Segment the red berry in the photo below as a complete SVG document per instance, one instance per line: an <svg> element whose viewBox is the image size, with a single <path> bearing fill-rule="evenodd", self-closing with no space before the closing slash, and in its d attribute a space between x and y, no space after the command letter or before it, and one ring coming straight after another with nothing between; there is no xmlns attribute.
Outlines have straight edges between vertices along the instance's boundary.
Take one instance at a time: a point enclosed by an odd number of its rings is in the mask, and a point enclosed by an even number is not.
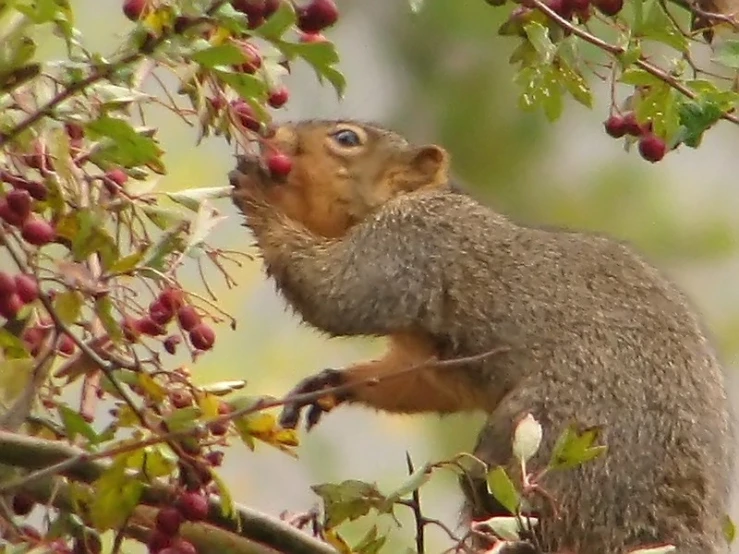
<svg viewBox="0 0 739 554"><path fill-rule="evenodd" d="M196 549L194 545L188 541L181 538L178 538L173 541L172 549L178 554L198 554Z"/></svg>
<svg viewBox="0 0 739 554"><path fill-rule="evenodd" d="M147 10L147 6L148 0L124 0L122 9L124 13L127 18L133 21L138 21L144 14Z"/></svg>
<svg viewBox="0 0 739 554"><path fill-rule="evenodd" d="M12 510L16 515L25 516L29 514L35 506L35 502L34 498L27 494L22 492L18 492L13 496L12 503Z"/></svg>
<svg viewBox="0 0 739 554"><path fill-rule="evenodd" d="M594 0L593 3L597 9L605 15L610 16L614 16L619 13L622 9L624 4L624 0Z"/></svg>
<svg viewBox="0 0 739 554"><path fill-rule="evenodd" d="M63 334L60 338L57 347L58 352L66 356L70 356L74 353L76 349L76 345L73 339L67 334Z"/></svg>
<svg viewBox="0 0 739 554"><path fill-rule="evenodd" d="M298 38L300 43L316 43L327 42L327 40L322 34L318 33L300 33Z"/></svg>
<svg viewBox="0 0 739 554"><path fill-rule="evenodd" d="M263 0L232 0L232 4L235 10L240 12L246 15L248 19L248 28L253 29L259 26L264 20L264 5Z"/></svg>
<svg viewBox="0 0 739 554"><path fill-rule="evenodd" d="M136 320L136 327L140 333L151 336L159 336L164 335L166 331L164 327L160 324L156 322L150 317L144 317Z"/></svg>
<svg viewBox="0 0 739 554"><path fill-rule="evenodd" d="M128 180L128 176L126 172L119 168L115 168L105 173L104 177L119 186L123 186Z"/></svg>
<svg viewBox="0 0 739 554"><path fill-rule="evenodd" d="M666 144L661 138L653 134L648 134L641 138L638 146L641 156L646 160L653 163L660 161L664 156L666 152Z"/></svg>
<svg viewBox="0 0 739 554"><path fill-rule="evenodd" d="M34 356L38 354L41 344L46 337L47 331L38 326L33 326L25 329L21 337L28 351Z"/></svg>
<svg viewBox="0 0 739 554"><path fill-rule="evenodd" d="M265 19L268 18L276 12L279 8L281 0L265 0L264 2L263 15Z"/></svg>
<svg viewBox="0 0 739 554"><path fill-rule="evenodd" d="M65 130L70 139L74 141L80 141L84 136L84 130L82 126L76 123L68 122L64 124Z"/></svg>
<svg viewBox="0 0 739 554"><path fill-rule="evenodd" d="M196 310L191 306L182 306L177 313L178 320L182 328L186 331L190 331L198 325L202 321Z"/></svg>
<svg viewBox="0 0 739 554"><path fill-rule="evenodd" d="M0 218L9 224L18 227L22 225L25 218L22 217L9 206L5 198L0 199Z"/></svg>
<svg viewBox="0 0 739 554"><path fill-rule="evenodd" d="M332 25L338 20L338 8L333 0L313 0L306 6L298 9L298 16L297 27L302 31L309 33L314 33Z"/></svg>
<svg viewBox="0 0 739 554"><path fill-rule="evenodd" d="M31 210L31 206L32 202L30 193L26 190L20 189L15 189L10 191L9 191L5 198L9 208L21 218L24 219L28 216Z"/></svg>
<svg viewBox="0 0 739 554"><path fill-rule="evenodd" d="M163 326L169 323L174 318L174 313L170 306L165 305L161 300L157 299L149 306L149 317L156 323Z"/></svg>
<svg viewBox="0 0 739 554"><path fill-rule="evenodd" d="M639 124L637 120L634 112L627 112L623 117L626 134L637 137L643 135L643 126Z"/></svg>
<svg viewBox="0 0 739 554"><path fill-rule="evenodd" d="M121 327L125 338L130 342L136 342L138 339L141 333L140 329L138 327L138 321L131 318L125 317L121 324Z"/></svg>
<svg viewBox="0 0 739 554"><path fill-rule="evenodd" d="M176 349L177 345L181 343L182 338L178 335L169 335L164 341L164 347L167 352L172 355L176 354Z"/></svg>
<svg viewBox="0 0 739 554"><path fill-rule="evenodd" d="M35 301L38 297L39 291L38 284L35 278L29 275L20 274L15 276L15 284L17 292L21 300L26 304Z"/></svg>
<svg viewBox="0 0 739 554"><path fill-rule="evenodd" d="M221 436L225 435L228 431L230 423L227 421L223 421L221 422L217 422L210 425L210 429L211 433L215 436Z"/></svg>
<svg viewBox="0 0 739 554"><path fill-rule="evenodd" d="M48 191L45 185L39 182L35 181L27 181L17 187L28 191L32 198L37 200L42 201L46 199L48 195Z"/></svg>
<svg viewBox="0 0 739 554"><path fill-rule="evenodd" d="M262 64L262 58L257 48L253 44L242 44L242 52L246 58L246 61L239 65L239 70L245 73L252 74L256 72L256 70L260 68Z"/></svg>
<svg viewBox="0 0 739 554"><path fill-rule="evenodd" d="M156 528L163 533L172 536L176 536L183 521L183 517L179 510L173 507L164 507L158 513L156 519Z"/></svg>
<svg viewBox="0 0 739 554"><path fill-rule="evenodd" d="M0 270L0 296L6 296L12 294L16 292L16 281L6 272Z"/></svg>
<svg viewBox="0 0 739 554"><path fill-rule="evenodd" d="M226 104L225 99L221 96L217 96L207 99L211 106L212 106L213 110L217 112L224 108Z"/></svg>
<svg viewBox="0 0 739 554"><path fill-rule="evenodd" d="M14 319L23 306L23 302L17 293L5 294L7 295L0 296L0 316L10 320L10 319Z"/></svg>
<svg viewBox="0 0 739 554"><path fill-rule="evenodd" d="M192 397L189 393L185 391L178 390L170 393L170 399L172 403L175 408L180 409L185 408L191 406L192 402Z"/></svg>
<svg viewBox="0 0 739 554"><path fill-rule="evenodd" d="M281 86L269 94L268 101L269 105L274 108L277 109L281 107L288 101L289 97L289 91L285 86Z"/></svg>
<svg viewBox="0 0 739 554"><path fill-rule="evenodd" d="M189 521L200 521L205 519L208 515L208 502L205 496L197 492L185 492L176 500L176 506L180 511L185 519Z"/></svg>
<svg viewBox="0 0 739 554"><path fill-rule="evenodd" d="M25 241L36 246L42 246L51 242L56 238L56 233L53 227L47 222L43 220L35 218L29 218L23 225L21 229L21 234Z"/></svg>
<svg viewBox="0 0 739 554"><path fill-rule="evenodd" d="M169 287L167 287L159 294L158 299L162 304L174 312L184 303L184 296L182 290Z"/></svg>
<svg viewBox="0 0 739 554"><path fill-rule="evenodd" d="M158 530L154 530L149 537L147 544L148 549L151 554L164 553L172 543L172 536L165 534Z"/></svg>
<svg viewBox="0 0 739 554"><path fill-rule="evenodd" d="M625 118L617 114L613 114L605 121L604 126L606 131L611 137L618 138L623 137L627 131L627 127L626 123Z"/></svg>
<svg viewBox="0 0 739 554"><path fill-rule="evenodd" d="M189 333L190 342L195 349L204 351L211 349L215 341L215 334L211 327L203 323L200 323L193 328Z"/></svg>
<svg viewBox="0 0 739 554"><path fill-rule="evenodd" d="M219 467L222 465L224 454L222 451L210 451L205 456L206 461L213 467Z"/></svg>
<svg viewBox="0 0 739 554"><path fill-rule="evenodd" d="M267 166L271 175L277 177L284 177L288 175L292 169L292 159L284 153L278 152L268 156L267 161Z"/></svg>
<svg viewBox="0 0 739 554"><path fill-rule="evenodd" d="M238 119L243 126L248 129L257 132L260 130L261 125L258 119L257 119L253 110L247 103L242 100L236 100L231 103L232 108Z"/></svg>

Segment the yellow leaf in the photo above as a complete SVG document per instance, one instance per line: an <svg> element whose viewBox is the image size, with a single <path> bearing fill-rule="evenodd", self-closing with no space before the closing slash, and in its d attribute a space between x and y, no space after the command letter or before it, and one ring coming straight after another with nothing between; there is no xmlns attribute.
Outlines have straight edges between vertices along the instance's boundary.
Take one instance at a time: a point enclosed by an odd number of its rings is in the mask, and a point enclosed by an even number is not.
<svg viewBox="0 0 739 554"><path fill-rule="evenodd" d="M219 416L219 407L221 402L217 396L207 393L199 395L198 404L205 418L213 418Z"/></svg>
<svg viewBox="0 0 739 554"><path fill-rule="evenodd" d="M256 435L268 434L273 430L276 424L276 419L273 414L261 413L247 419L247 425L250 432Z"/></svg>
<svg viewBox="0 0 739 554"><path fill-rule="evenodd" d="M151 399L157 402L161 402L167 398L168 396L166 389L157 383L149 374L143 373L139 373L137 379L138 383Z"/></svg>
<svg viewBox="0 0 739 554"><path fill-rule="evenodd" d="M333 529L324 530L323 535L324 540L333 546L342 554L352 554L351 548L345 540Z"/></svg>
<svg viewBox="0 0 739 554"><path fill-rule="evenodd" d="M279 443L288 446L296 447L299 446L299 441L298 436L296 431L292 429L282 429L284 430L277 431L274 436L274 440Z"/></svg>
<svg viewBox="0 0 739 554"><path fill-rule="evenodd" d="M10 403L23 392L29 383L34 365L34 360L31 358L20 358L7 360L0 362L0 396L6 403Z"/></svg>

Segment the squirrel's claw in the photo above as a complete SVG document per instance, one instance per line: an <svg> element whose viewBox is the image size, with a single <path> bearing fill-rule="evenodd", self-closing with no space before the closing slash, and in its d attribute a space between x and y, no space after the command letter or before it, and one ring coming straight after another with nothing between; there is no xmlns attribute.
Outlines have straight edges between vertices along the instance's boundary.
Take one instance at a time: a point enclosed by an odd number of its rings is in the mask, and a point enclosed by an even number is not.
<svg viewBox="0 0 739 554"><path fill-rule="evenodd" d="M279 423L284 428L295 428L299 421L302 409L309 406L306 418L306 427L308 431L318 423L323 414L328 412L346 399L346 394L337 394L329 393L322 397L308 401L294 401L286 403L280 416ZM323 389L331 388L341 385L343 381L341 370L326 369L302 380L290 391L289 396L300 395L319 391Z"/></svg>

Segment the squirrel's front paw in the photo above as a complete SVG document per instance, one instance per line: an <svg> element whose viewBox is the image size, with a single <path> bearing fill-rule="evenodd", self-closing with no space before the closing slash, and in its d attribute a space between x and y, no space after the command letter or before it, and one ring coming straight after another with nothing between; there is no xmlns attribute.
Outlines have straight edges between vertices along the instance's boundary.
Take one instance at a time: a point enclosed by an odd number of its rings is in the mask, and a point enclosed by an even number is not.
<svg viewBox="0 0 739 554"><path fill-rule="evenodd" d="M339 394L329 393L323 396L307 401L292 401L285 404L279 420L280 425L285 428L296 428L303 408L309 407L306 417L306 428L309 430L318 423L322 415L348 399L346 393ZM323 389L333 388L343 384L343 372L339 370L326 369L318 373L302 380L290 391L289 396L299 395L321 391Z"/></svg>

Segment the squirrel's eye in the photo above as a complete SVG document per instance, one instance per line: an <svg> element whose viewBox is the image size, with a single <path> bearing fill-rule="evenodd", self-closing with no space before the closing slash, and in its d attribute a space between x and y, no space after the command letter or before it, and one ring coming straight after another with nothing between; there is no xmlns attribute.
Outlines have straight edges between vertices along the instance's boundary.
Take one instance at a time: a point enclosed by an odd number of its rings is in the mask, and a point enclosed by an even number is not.
<svg viewBox="0 0 739 554"><path fill-rule="evenodd" d="M331 135L335 142L340 145L344 147L353 147L360 146L362 142L359 136L355 131L348 129L344 129L337 131Z"/></svg>

